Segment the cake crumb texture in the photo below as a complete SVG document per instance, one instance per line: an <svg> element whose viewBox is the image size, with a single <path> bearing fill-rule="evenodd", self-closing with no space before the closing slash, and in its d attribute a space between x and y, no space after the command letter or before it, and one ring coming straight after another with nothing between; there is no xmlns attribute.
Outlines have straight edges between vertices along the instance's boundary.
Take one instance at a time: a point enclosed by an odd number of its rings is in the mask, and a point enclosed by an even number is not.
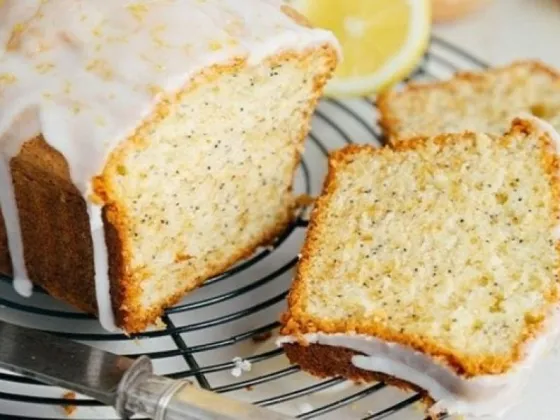
<svg viewBox="0 0 560 420"><path fill-rule="evenodd" d="M411 83L399 91L388 91L378 96L377 103L380 113L380 123L389 141L394 144L416 136L431 136L449 132L469 131L503 134L509 127L513 118L518 117L522 113L528 113L548 121L560 131L560 72L538 61L517 61L509 65L476 72L459 72L449 80L430 83Z"/></svg>
<svg viewBox="0 0 560 420"><path fill-rule="evenodd" d="M295 202L292 192L292 181L303 147L313 110L337 61L336 51L329 44L301 52L289 51L271 57L259 64L251 65L243 58L234 58L229 64L204 69L177 95L166 98L151 118L111 154L103 172L93 183L95 198L104 204L103 214L108 251L112 302L118 325L127 332L139 332L156 323L165 308L177 302L185 293L249 255L260 245L268 243L280 234L294 216ZM27 142L11 164L22 229L26 262L30 278L52 295L90 313L96 313L92 247L85 201L71 181L65 158L39 137ZM0 271L10 275L11 270L3 223L0 229Z"/></svg>
<svg viewBox="0 0 560 420"><path fill-rule="evenodd" d="M434 138L417 138L397 145L396 149L354 145L332 154L329 163L330 167L323 193L316 204L294 282L289 295L289 309L283 318L282 335L300 336L312 332L365 334L408 346L437 358L463 376L504 373L524 357L524 345L542 330L544 323L558 303L558 238L555 232L559 216L558 163L552 139L531 122L517 119L504 137L470 133L440 135Z"/></svg>

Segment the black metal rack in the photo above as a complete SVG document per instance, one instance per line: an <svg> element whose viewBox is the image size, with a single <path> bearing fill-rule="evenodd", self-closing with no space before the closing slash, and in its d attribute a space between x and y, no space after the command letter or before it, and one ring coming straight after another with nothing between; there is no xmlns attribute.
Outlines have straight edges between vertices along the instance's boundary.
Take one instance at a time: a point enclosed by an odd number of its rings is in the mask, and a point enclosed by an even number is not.
<svg viewBox="0 0 560 420"><path fill-rule="evenodd" d="M9 278L0 283L0 316L10 321L37 327L65 337L82 341L130 356L146 355L152 358L161 372L175 378L186 378L196 381L201 387L252 401L258 404L287 411L302 419L327 418L360 418L364 420L392 419L410 409L422 397L417 394L402 394L377 397L388 389L382 382L364 386L349 386L340 378L318 380L308 377L296 366L290 366L277 348L265 337L278 328L278 315L282 309L289 285L291 271L295 264L306 224L302 214L272 246L261 250L252 257L209 281L179 304L168 310L163 318L166 329L142 333L131 337L120 334L109 334L99 329L94 318L56 303L39 290L29 301L21 298L12 291ZM379 128L375 125L374 110L369 99L346 101L330 99L322 102L315 115L313 129L309 136L308 147L298 175L298 188L302 193L316 194L321 184L327 154L330 149L354 142L371 142L380 145L383 141ZM73 405L78 407L74 419L115 418L115 414L105 409L96 401L81 396L72 400L63 398L62 390L44 386L31 379L0 371L0 418L53 419L67 419L59 406ZM443 40L433 36L430 49L410 79L431 80L447 77L455 71L485 68L485 63ZM228 373L236 364L224 355L232 350L252 363L253 368L246 378L237 378ZM422 412L412 410L401 419L422 419ZM317 396L319 403L297 403Z"/></svg>

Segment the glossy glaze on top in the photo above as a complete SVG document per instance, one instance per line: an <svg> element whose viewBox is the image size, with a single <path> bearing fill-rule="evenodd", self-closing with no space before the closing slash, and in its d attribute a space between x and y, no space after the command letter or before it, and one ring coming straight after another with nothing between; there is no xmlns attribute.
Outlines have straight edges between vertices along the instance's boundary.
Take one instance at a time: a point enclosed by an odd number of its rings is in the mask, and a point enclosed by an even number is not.
<svg viewBox="0 0 560 420"><path fill-rule="evenodd" d="M101 171L110 152L122 141L129 137L144 119L153 112L162 94L179 90L188 83L190 77L209 65L226 62L234 57L246 57L250 65L283 50L301 50L314 45L328 43L336 46L336 41L330 32L300 26L282 11L282 1L276 0L0 0L0 175L0 201L6 224L17 289L28 295L30 291L23 256L17 213L7 165L24 142L39 134L66 158L72 180L88 202L96 263L96 282L100 321L107 329L115 329L110 305L106 259L99 247L104 245L100 212L89 199L91 179Z"/></svg>

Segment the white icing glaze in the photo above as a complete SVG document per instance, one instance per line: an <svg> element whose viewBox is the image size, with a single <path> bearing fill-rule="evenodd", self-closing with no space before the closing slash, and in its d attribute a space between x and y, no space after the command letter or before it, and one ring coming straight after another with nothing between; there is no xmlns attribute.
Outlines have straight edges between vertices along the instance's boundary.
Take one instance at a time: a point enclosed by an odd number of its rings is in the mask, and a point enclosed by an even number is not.
<svg viewBox="0 0 560 420"><path fill-rule="evenodd" d="M96 205L88 204L87 209L90 220L90 229L94 251L94 270L96 274L95 283L96 299L98 307L98 315L100 323L105 329L110 331L115 329L115 319L111 303L110 284L108 268L108 256L105 238L105 233L102 215L102 208Z"/></svg>
<svg viewBox="0 0 560 420"><path fill-rule="evenodd" d="M525 347L525 357L506 374L466 378L459 375L450 368L437 362L429 356L397 343L387 342L371 336L356 334L336 334L314 333L302 335L305 342L350 349L362 354L352 357L352 365L362 369L382 373L396 377L418 386L428 392L437 403L430 410L435 414L444 412L475 417L494 416L502 417L516 403L520 400L521 394L529 373L536 362L554 342L560 331L560 308L556 307L552 312L542 333ZM284 344L297 342L297 338L290 336L280 336L275 343L279 346Z"/></svg>
<svg viewBox="0 0 560 420"><path fill-rule="evenodd" d="M211 65L230 62L234 57L247 59L249 66L283 50L302 50L316 45L329 44L339 51L339 47L333 35L328 31L306 28L297 24L280 10L283 3L278 0L63 0L6 0L0 2L0 151L5 163L18 152L24 142L41 133L46 141L66 158L72 180L88 203L93 235L97 298L100 318L107 329L114 329L108 284L106 250L101 226L100 212L89 199L92 178L101 172L108 156L120 142L129 137L144 119L153 112L163 93L171 93L185 86L196 73ZM18 288L23 290L26 276L17 212L13 199L9 175L3 170L1 204L9 234L9 244Z"/></svg>
<svg viewBox="0 0 560 420"><path fill-rule="evenodd" d="M21 295L25 297L31 296L33 287L31 282L28 278L26 267L24 263L23 252L23 246L20 233L19 222L19 217L15 200L14 190L11 173L8 160L0 155L0 204L5 222L7 235L10 246L10 254L12 262L13 282L15 290Z"/></svg>

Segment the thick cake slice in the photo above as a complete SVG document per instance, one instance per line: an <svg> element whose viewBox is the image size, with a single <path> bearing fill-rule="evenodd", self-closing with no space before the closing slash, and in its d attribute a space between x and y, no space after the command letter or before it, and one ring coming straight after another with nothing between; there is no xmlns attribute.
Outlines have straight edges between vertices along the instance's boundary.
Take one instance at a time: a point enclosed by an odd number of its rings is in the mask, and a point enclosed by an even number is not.
<svg viewBox="0 0 560 420"><path fill-rule="evenodd" d="M504 137L470 133L441 135L434 138L418 138L392 148L375 149L369 146L352 146L332 154L324 193L318 200L289 298L289 309L284 316L279 344L283 345L290 360L317 376L339 375L356 380L388 379L397 384L425 390L435 402L431 413L445 412L476 415L495 414L516 400L526 375L559 326L559 220L560 186L558 177L557 138L534 121L517 119Z"/></svg>
<svg viewBox="0 0 560 420"><path fill-rule="evenodd" d="M338 60L338 44L330 32L312 28L293 10L278 0L138 0L116 1L80 0L0 0L0 209L0 273L13 275L17 292L29 296L32 282L55 297L98 316L105 328L139 332L156 323L165 308L177 302L183 295L275 238L292 221L294 206L292 183L314 108Z"/></svg>
<svg viewBox="0 0 560 420"><path fill-rule="evenodd" d="M431 136L449 132L460 132L464 130L502 134L507 130L513 118L522 112L532 114L547 121L560 130L560 74L555 70L537 61L523 61L481 72L469 72L459 73L448 81L429 83L410 84L400 91L390 91L379 96L377 102L380 112L380 122L389 141L394 144L415 136Z"/></svg>

